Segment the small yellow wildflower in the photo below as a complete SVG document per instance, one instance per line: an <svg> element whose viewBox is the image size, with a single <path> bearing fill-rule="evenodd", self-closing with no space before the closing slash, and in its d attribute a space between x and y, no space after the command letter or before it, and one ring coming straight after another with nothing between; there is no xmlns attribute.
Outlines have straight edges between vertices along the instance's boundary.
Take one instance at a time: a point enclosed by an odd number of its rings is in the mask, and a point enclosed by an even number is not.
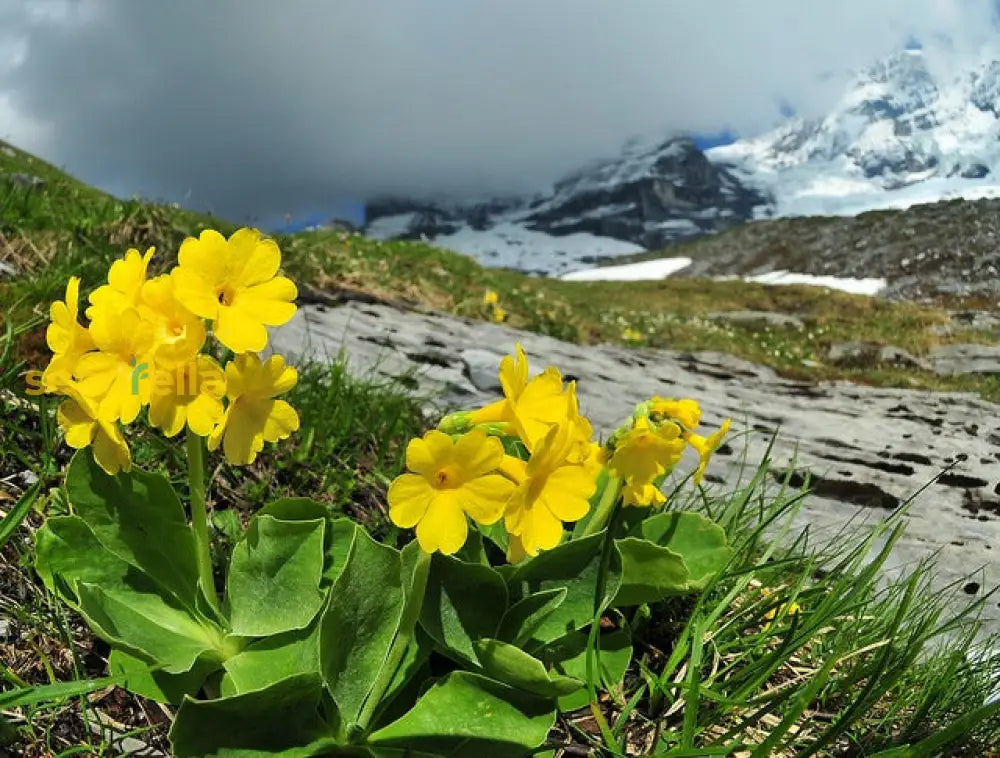
<svg viewBox="0 0 1000 758"><path fill-rule="evenodd" d="M521 345L517 343L514 356L506 356L501 360L499 377L505 398L472 412L468 420L473 425L495 422L509 422L529 450L546 435L552 426L567 418L569 411L569 396L565 391L561 374L555 367L549 367L541 374L529 379L528 359Z"/></svg>
<svg viewBox="0 0 1000 758"><path fill-rule="evenodd" d="M159 367L154 377L154 386L150 400L149 420L152 425L162 430L166 437L174 437L186 426L199 436L208 437L224 417L224 409L222 400L226 387L225 378L221 367L208 355L198 355L191 361L168 367Z"/></svg>
<svg viewBox="0 0 1000 758"><path fill-rule="evenodd" d="M127 308L118 314L101 307L89 327L97 351L85 354L76 362L74 374L79 381L79 391L90 398L98 400L97 410L99 419L107 424L118 420L127 425L135 420L142 406L149 402L153 359L154 337L152 324L143 320L135 308Z"/></svg>
<svg viewBox="0 0 1000 758"><path fill-rule="evenodd" d="M265 326L276 326L289 322L296 310L297 289L290 279L277 275L281 260L280 250L273 240L261 239L258 230L245 228L237 231L227 240L215 230L204 230L198 239L188 237L181 245L178 257L179 264L172 273L175 295L184 306L196 315L213 321L213 332L222 344L237 353L258 352L267 345L267 332Z"/></svg>
<svg viewBox="0 0 1000 758"><path fill-rule="evenodd" d="M486 525L494 523L501 518L514 484L496 472L504 457L503 448L498 439L487 436L484 431L476 429L454 440L442 432L433 429L420 438L411 439L406 451L406 464L409 471L396 478L388 490L389 515L394 524L403 528L416 528L416 536L421 549L428 553L439 551L445 554L454 554L465 544L468 532L467 515L478 523Z"/></svg>
<svg viewBox="0 0 1000 758"><path fill-rule="evenodd" d="M519 549L532 556L540 550L550 549L558 545L563 535L563 522L575 522L587 514L596 486L594 471L578 458L579 442L577 428L568 420L551 428L526 462L508 457L503 470L515 479L518 485L510 500L505 517L505 525L508 533L519 538Z"/></svg>
<svg viewBox="0 0 1000 758"><path fill-rule="evenodd" d="M86 312L89 319L94 320L100 313L113 314L118 313L127 308L134 308L138 306L141 292L146 279L149 263L156 249L150 246L144 255L135 249L129 249L124 257L113 262L109 270L108 283L96 289L89 297L90 306Z"/></svg>
<svg viewBox="0 0 1000 758"><path fill-rule="evenodd" d="M494 306L492 313L492 320L497 323L501 323L506 320L507 316L507 311L503 308L499 306Z"/></svg>
<svg viewBox="0 0 1000 758"><path fill-rule="evenodd" d="M238 356L225 366L226 392L229 403L222 418L208 438L208 449L214 452L222 442L227 461L234 465L244 465L252 463L266 442L275 442L288 437L299 428L300 420L292 405L276 397L288 391L296 384L298 376L295 368L286 366L283 356L274 355L262 363L257 354L247 353Z"/></svg>
<svg viewBox="0 0 1000 758"><path fill-rule="evenodd" d="M484 306L490 306L498 304L499 298L498 293L492 290L487 290L484 295L482 301Z"/></svg>
<svg viewBox="0 0 1000 758"><path fill-rule="evenodd" d="M62 389L69 397L60 404L57 411L57 422L64 431L67 444L77 450L92 445L94 457L99 466L110 475L114 475L121 471L129 471L131 467L131 459L130 452L117 423L109 423L99 419L96 406L93 401L79 393L71 384Z"/></svg>
<svg viewBox="0 0 1000 758"><path fill-rule="evenodd" d="M693 478L694 484L699 484L702 480L704 473L713 454L721 444L731 425L731 419L727 418L722 423L720 429L713 433L707 438L693 433L686 435L687 442L698 452L700 461Z"/></svg>
<svg viewBox="0 0 1000 758"><path fill-rule="evenodd" d="M621 336L624 341L633 342L638 342L643 339L643 335L640 331L630 327L626 327L623 331Z"/></svg>
<svg viewBox="0 0 1000 758"><path fill-rule="evenodd" d="M79 323L79 291L80 279L72 276L67 283L65 301L55 301L50 308L50 323L46 332L46 341L54 356L42 377L43 388L49 392L55 392L63 384L70 382L73 369L80 356L95 348L89 331Z"/></svg>
<svg viewBox="0 0 1000 758"><path fill-rule="evenodd" d="M649 404L650 414L657 418L668 418L677 422L687 430L692 431L699 426L701 418L701 410L697 401L688 398L680 399L653 397Z"/></svg>
<svg viewBox="0 0 1000 758"><path fill-rule="evenodd" d="M146 282L143 287L138 310L145 320L153 325L156 346L155 353L157 363L162 366L172 367L189 362L200 352L206 341L206 330L203 320L186 308L175 296L172 278L168 275L162 275Z"/></svg>
<svg viewBox="0 0 1000 758"><path fill-rule="evenodd" d="M668 421L656 426L651 426L648 417L639 417L634 423L633 427L618 440L615 450L608 464L609 469L624 482L624 501L626 505L650 505L656 502L663 502L653 493L658 491L653 482L674 466L680 459L684 449L684 441L680 436L680 430L676 424Z"/></svg>

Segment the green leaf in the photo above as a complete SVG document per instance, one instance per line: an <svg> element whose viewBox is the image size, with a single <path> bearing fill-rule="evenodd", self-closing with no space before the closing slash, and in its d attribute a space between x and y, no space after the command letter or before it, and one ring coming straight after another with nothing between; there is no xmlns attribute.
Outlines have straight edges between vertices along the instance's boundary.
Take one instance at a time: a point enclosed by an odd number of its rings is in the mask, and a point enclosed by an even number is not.
<svg viewBox="0 0 1000 758"><path fill-rule="evenodd" d="M643 520L629 537L615 540L622 557L622 585L614 600L614 606L624 606L655 602L671 596L693 592L703 589L711 578L725 567L732 555L723 529L712 521L696 513L684 512L665 512Z"/></svg>
<svg viewBox="0 0 1000 758"><path fill-rule="evenodd" d="M78 452L73 457L66 476L66 487L68 499L76 514L83 519L100 542L111 552L126 562L140 569L179 600L187 608L193 609L197 606L198 570L194 537L179 499L166 478L134 468L129 472L111 476L98 467L89 448Z"/></svg>
<svg viewBox="0 0 1000 758"><path fill-rule="evenodd" d="M420 618L421 627L447 652L457 654L462 660L474 662L476 658L474 643L477 639L494 636L507 606L507 589L501 576L489 566L476 563L468 563L440 554L435 554L432 559L431 568Z"/></svg>
<svg viewBox="0 0 1000 758"><path fill-rule="evenodd" d="M101 543L81 518L73 516L50 518L36 536L36 568L45 583L84 616L90 626L107 641L171 673L182 673L189 670L198 658L221 660L228 651L222 630L207 620L193 616L188 609L180 607L175 597L137 568L114 554Z"/></svg>
<svg viewBox="0 0 1000 758"><path fill-rule="evenodd" d="M385 663L389 650L398 630L405 601L399 551L377 543L359 528L345 566L333 586L328 604L322 616L320 634L320 656L323 678L345 721L352 722L356 720L372 687Z"/></svg>
<svg viewBox="0 0 1000 758"><path fill-rule="evenodd" d="M509 580L512 594L522 598L530 593L565 588L567 593L564 601L550 614L541 621L530 637L541 644L551 642L591 623L595 617L598 580L601 570L604 533L599 533L588 537L565 542L552 550L544 552L519 567ZM621 582L621 558L616 549L612 554L604 586L605 590L600 605L603 609L617 593Z"/></svg>
<svg viewBox="0 0 1000 758"><path fill-rule="evenodd" d="M314 673L319 670L319 635L318 624L307 629L293 631L256 641L237 655L226 660L223 664L227 674L223 679L221 691L224 697L266 688L279 681L296 675Z"/></svg>
<svg viewBox="0 0 1000 758"><path fill-rule="evenodd" d="M267 505L259 511L257 515L269 515L284 521L306 521L319 518L327 520L324 543L325 559L322 586L326 587L332 584L344 566L358 527L357 523L345 517L331 518L331 510L329 506L308 498L282 498Z"/></svg>
<svg viewBox="0 0 1000 758"><path fill-rule="evenodd" d="M498 640L484 639L476 642L475 648L484 672L491 677L513 686L546 698L554 698L572 693L584 686L582 680L555 673L549 672L541 661L513 645Z"/></svg>
<svg viewBox="0 0 1000 758"><path fill-rule="evenodd" d="M569 592L564 586L531 594L511 606L504 615L497 635L499 639L524 647L535 633L544 620L564 602Z"/></svg>
<svg viewBox="0 0 1000 758"><path fill-rule="evenodd" d="M599 649L599 679L606 689L610 689L621 682L631 661L633 654L631 637L627 629L621 629L611 632L598 635ZM537 654L551 665L558 672L564 675L585 681L587 677L587 650L589 642L589 631L578 631L567 636ZM564 712L572 711L586 706L589 701L589 693L584 690L558 698L559 709Z"/></svg>
<svg viewBox="0 0 1000 758"><path fill-rule="evenodd" d="M31 686L0 692L0 710L5 710L23 706L30 706L42 703L55 702L70 698L88 694L121 683L117 676L97 679L87 680L78 680L41 686Z"/></svg>
<svg viewBox="0 0 1000 758"><path fill-rule="evenodd" d="M544 742L554 722L554 712L549 702L479 675L466 672L452 672L436 683L403 717L372 734L368 743L375 747L402 747L437 755L445 755L457 758L508 758L524 755Z"/></svg>
<svg viewBox="0 0 1000 758"><path fill-rule="evenodd" d="M169 734L174 754L179 758L249 758L264 757L301 758L325 754L333 745L328 728L320 714L322 683L317 675L289 677L267 688L227 698L203 701L186 698L178 712Z"/></svg>
<svg viewBox="0 0 1000 758"><path fill-rule="evenodd" d="M208 675L219 667L216 663L204 660L198 661L191 670L180 674L171 674L151 668L146 662L128 653L122 649L118 648L112 650L108 659L109 672L121 681L121 686L133 693L157 702L177 705L181 703L185 695L196 696Z"/></svg>
<svg viewBox="0 0 1000 758"><path fill-rule="evenodd" d="M299 521L280 520L270 515L257 515L250 523L245 538L234 547L227 588L231 611L231 632L237 636L263 637L306 627L319 611L324 599L320 586L324 565L324 542L325 518Z"/></svg>

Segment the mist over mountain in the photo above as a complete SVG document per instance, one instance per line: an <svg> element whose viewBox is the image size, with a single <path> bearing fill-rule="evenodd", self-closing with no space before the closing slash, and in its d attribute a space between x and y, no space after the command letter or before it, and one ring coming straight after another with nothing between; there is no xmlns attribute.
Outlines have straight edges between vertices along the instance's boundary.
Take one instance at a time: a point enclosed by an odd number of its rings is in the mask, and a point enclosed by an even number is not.
<svg viewBox="0 0 1000 758"><path fill-rule="evenodd" d="M819 118L793 117L773 131L702 151L687 135L667 135L658 143L629 142L617 156L592 162L533 196L492 198L468 204L413 197L376 197L367 205L366 232L380 238L423 238L473 256L485 263L550 274L590 265L600 259L655 249L721 231L753 219L814 215L855 215L868 210L905 207L948 199L1000 197L1000 60L984 59L956 73L936 70L920 49L906 49L857 72L831 111Z"/></svg>

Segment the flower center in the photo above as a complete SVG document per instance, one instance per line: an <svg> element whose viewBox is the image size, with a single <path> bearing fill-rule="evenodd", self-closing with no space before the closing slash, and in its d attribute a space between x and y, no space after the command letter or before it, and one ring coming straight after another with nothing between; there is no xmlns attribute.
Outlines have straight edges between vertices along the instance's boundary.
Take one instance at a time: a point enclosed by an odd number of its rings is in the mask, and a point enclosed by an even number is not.
<svg viewBox="0 0 1000 758"><path fill-rule="evenodd" d="M220 305L231 306L235 298L235 294L230 287L222 287L217 291L218 301Z"/></svg>
<svg viewBox="0 0 1000 758"><path fill-rule="evenodd" d="M453 466L449 465L438 469L434 476L434 484L438 489L455 488L460 482L460 478L458 470Z"/></svg>

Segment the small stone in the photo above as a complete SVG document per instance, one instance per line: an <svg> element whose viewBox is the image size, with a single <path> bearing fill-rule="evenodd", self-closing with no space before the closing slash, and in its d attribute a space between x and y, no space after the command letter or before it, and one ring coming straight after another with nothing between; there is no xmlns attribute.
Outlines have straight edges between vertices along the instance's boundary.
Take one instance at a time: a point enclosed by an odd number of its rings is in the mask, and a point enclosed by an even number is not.
<svg viewBox="0 0 1000 758"><path fill-rule="evenodd" d="M31 189L38 189L44 187L46 183L44 179L33 175L22 172L18 172L5 175L5 178L11 183L19 187Z"/></svg>
<svg viewBox="0 0 1000 758"><path fill-rule="evenodd" d="M498 392L502 390L499 380L499 363L503 356L489 351L477 349L466 349L459 354L463 364L463 373L477 390L485 392Z"/></svg>
<svg viewBox="0 0 1000 758"><path fill-rule="evenodd" d="M706 318L713 321L722 321L749 327L783 327L801 329L805 327L803 320L793 315L765 311L742 310L738 311L730 311L714 312L707 314Z"/></svg>

